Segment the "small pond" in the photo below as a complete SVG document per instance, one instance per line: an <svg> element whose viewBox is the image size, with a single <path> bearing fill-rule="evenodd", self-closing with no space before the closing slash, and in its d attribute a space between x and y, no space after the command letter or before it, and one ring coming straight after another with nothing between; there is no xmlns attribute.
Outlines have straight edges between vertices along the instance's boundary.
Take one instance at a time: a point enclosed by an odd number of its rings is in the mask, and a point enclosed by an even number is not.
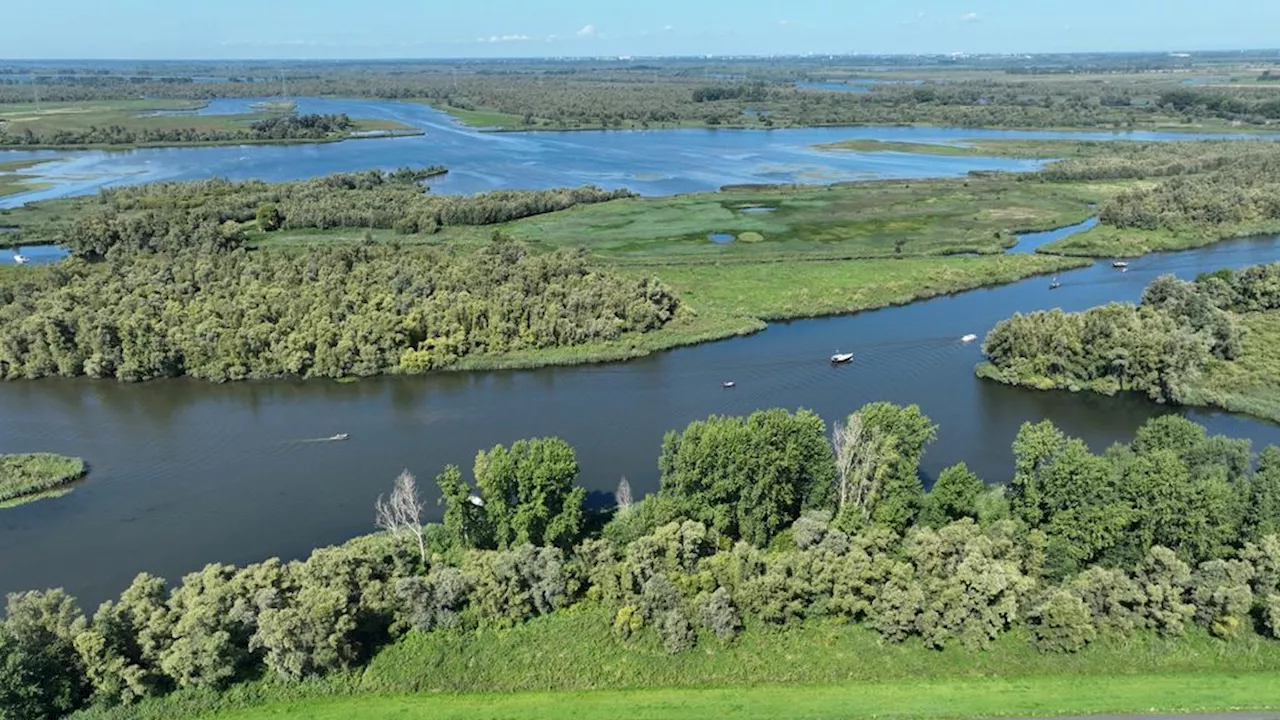
<svg viewBox="0 0 1280 720"><path fill-rule="evenodd" d="M62 247L55 245L28 245L13 249L0 250L0 265L13 265L18 264L35 265L46 264L56 262L66 257L69 253Z"/></svg>

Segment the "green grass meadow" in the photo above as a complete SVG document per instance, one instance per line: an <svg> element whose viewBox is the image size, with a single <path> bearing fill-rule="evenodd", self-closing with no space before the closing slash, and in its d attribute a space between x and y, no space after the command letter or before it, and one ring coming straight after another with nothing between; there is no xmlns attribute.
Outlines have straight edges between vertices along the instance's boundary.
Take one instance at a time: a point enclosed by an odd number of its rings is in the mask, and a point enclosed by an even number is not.
<svg viewBox="0 0 1280 720"><path fill-rule="evenodd" d="M734 718L738 720L865 718L946 718L1025 717L1119 713L1184 712L1241 709L1264 710L1280 707L1280 675L1247 675L1151 676L1073 678L1065 677L908 682L809 687L763 687L690 690L670 689L623 692L547 693L462 696L443 695L381 696L310 700L206 716L207 720L340 720L397 720L445 718L460 720L590 720L596 718L631 718L637 720L701 720L705 718Z"/></svg>

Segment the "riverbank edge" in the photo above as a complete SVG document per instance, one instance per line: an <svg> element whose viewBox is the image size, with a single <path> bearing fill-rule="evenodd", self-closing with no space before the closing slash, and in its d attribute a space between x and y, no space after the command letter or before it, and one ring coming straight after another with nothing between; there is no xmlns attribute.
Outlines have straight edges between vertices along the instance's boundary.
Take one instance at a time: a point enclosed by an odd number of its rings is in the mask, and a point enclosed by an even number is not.
<svg viewBox="0 0 1280 720"><path fill-rule="evenodd" d="M1037 249L1037 253L1057 256L1101 259L1110 257L1135 258L1157 253L1176 252L1197 249L1228 241L1265 238L1280 234L1280 221L1270 223L1262 222L1232 226L1226 229L1207 229L1203 232L1183 231L1154 231L1119 229L1099 226L1047 244ZM1116 235L1115 244L1105 247L1086 247L1072 248L1069 244L1092 240L1109 233ZM1137 240L1165 239L1164 243L1157 246L1142 244L1135 247L1127 247L1121 244L1130 239ZM1104 237L1104 241L1112 240Z"/></svg>
<svg viewBox="0 0 1280 720"><path fill-rule="evenodd" d="M0 486L0 509L4 509L64 495L70 492L73 484L83 479L88 473L88 466L82 458L58 455L52 453L0 454L0 468L5 463L37 463L41 462L58 463L67 466L53 474L48 474L38 480L38 486L22 493L10 494Z"/></svg>
<svg viewBox="0 0 1280 720"><path fill-rule="evenodd" d="M1189 388L1187 401L1173 405L1158 399L1152 399L1137 391L1125 390L1110 392L1101 390L1089 383L1083 384L1067 383L1061 380L1042 376L1013 378L1008 376L990 362L985 360L975 366L974 373L979 379L997 382L1010 387L1046 392L1054 391L1076 393L1086 392L1109 397L1129 395L1151 402L1172 407L1220 411L1280 425L1280 405L1238 394L1218 395L1203 387L1193 385Z"/></svg>
<svg viewBox="0 0 1280 720"><path fill-rule="evenodd" d="M631 360L670 350L751 335L766 330L771 322L785 322L852 315L911 304L986 288L997 287L1027 279L1086 267L1093 262L1087 259L1061 257L1061 262L1052 267L1007 275L996 279L981 278L944 289L934 289L872 302L851 304L812 312L784 312L763 314L758 317L728 317L706 321L707 325L699 325L695 319L692 327L664 329L633 338L612 343L534 351L497 357L485 356L466 358L443 370L449 372L504 370L525 370L546 367L596 364ZM852 262L848 260L814 260L813 262Z"/></svg>

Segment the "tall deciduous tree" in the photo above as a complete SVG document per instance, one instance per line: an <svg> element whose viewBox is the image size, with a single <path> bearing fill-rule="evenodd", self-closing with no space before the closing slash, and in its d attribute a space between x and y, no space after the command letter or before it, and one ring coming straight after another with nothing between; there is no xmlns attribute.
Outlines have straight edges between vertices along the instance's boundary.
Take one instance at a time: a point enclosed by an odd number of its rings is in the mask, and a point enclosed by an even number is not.
<svg viewBox="0 0 1280 720"><path fill-rule="evenodd" d="M815 413L802 410L794 414L777 409L757 412L746 418L716 416L690 424L682 434L670 433L665 437L659 465L662 473L660 497L670 502L674 512L703 522L723 534L762 546L795 521L806 507L827 507L834 501L835 467L832 451L825 438L825 425Z"/></svg>
<svg viewBox="0 0 1280 720"><path fill-rule="evenodd" d="M474 490L463 480L456 468L450 468L438 480L447 506L445 524L459 540L474 547L503 549L525 544L552 545L566 549L575 544L582 534L586 490L576 485L579 469L574 450L559 437L518 441L508 449L500 445L477 454L474 471L476 483Z"/></svg>
<svg viewBox="0 0 1280 720"><path fill-rule="evenodd" d="M914 521L924 499L924 487L919 475L919 467L927 445L935 439L937 428L916 404L904 407L882 402L867 405L859 411L864 427L874 436L882 439L883 446L877 450L876 471L879 475L877 496L869 516L874 523L902 532Z"/></svg>
<svg viewBox="0 0 1280 720"><path fill-rule="evenodd" d="M969 470L966 464L962 463L946 469L940 474L927 496L919 519L920 523L934 528L938 528L953 521L964 518L979 519L979 502L986 488L982 480Z"/></svg>

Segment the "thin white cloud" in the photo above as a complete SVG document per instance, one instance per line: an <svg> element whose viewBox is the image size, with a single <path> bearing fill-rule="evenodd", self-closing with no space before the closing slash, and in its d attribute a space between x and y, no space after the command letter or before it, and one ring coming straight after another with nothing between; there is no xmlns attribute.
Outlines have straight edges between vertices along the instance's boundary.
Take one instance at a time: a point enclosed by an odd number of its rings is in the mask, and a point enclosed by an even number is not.
<svg viewBox="0 0 1280 720"><path fill-rule="evenodd" d="M521 34L510 34L506 35L492 35L486 38L478 38L476 42L489 43L525 42L530 40L529 36Z"/></svg>
<svg viewBox="0 0 1280 720"><path fill-rule="evenodd" d="M587 24L579 30L577 32L578 37L585 38L592 38L597 37L598 33L597 28L592 24Z"/></svg>
<svg viewBox="0 0 1280 720"><path fill-rule="evenodd" d="M978 22L980 18L977 12L969 12L961 17L961 21L967 23L971 23Z"/></svg>
<svg viewBox="0 0 1280 720"><path fill-rule="evenodd" d="M310 46L317 46L321 44L316 41L312 40L290 39L292 40L225 40L221 42L221 46L238 47L287 47Z"/></svg>

